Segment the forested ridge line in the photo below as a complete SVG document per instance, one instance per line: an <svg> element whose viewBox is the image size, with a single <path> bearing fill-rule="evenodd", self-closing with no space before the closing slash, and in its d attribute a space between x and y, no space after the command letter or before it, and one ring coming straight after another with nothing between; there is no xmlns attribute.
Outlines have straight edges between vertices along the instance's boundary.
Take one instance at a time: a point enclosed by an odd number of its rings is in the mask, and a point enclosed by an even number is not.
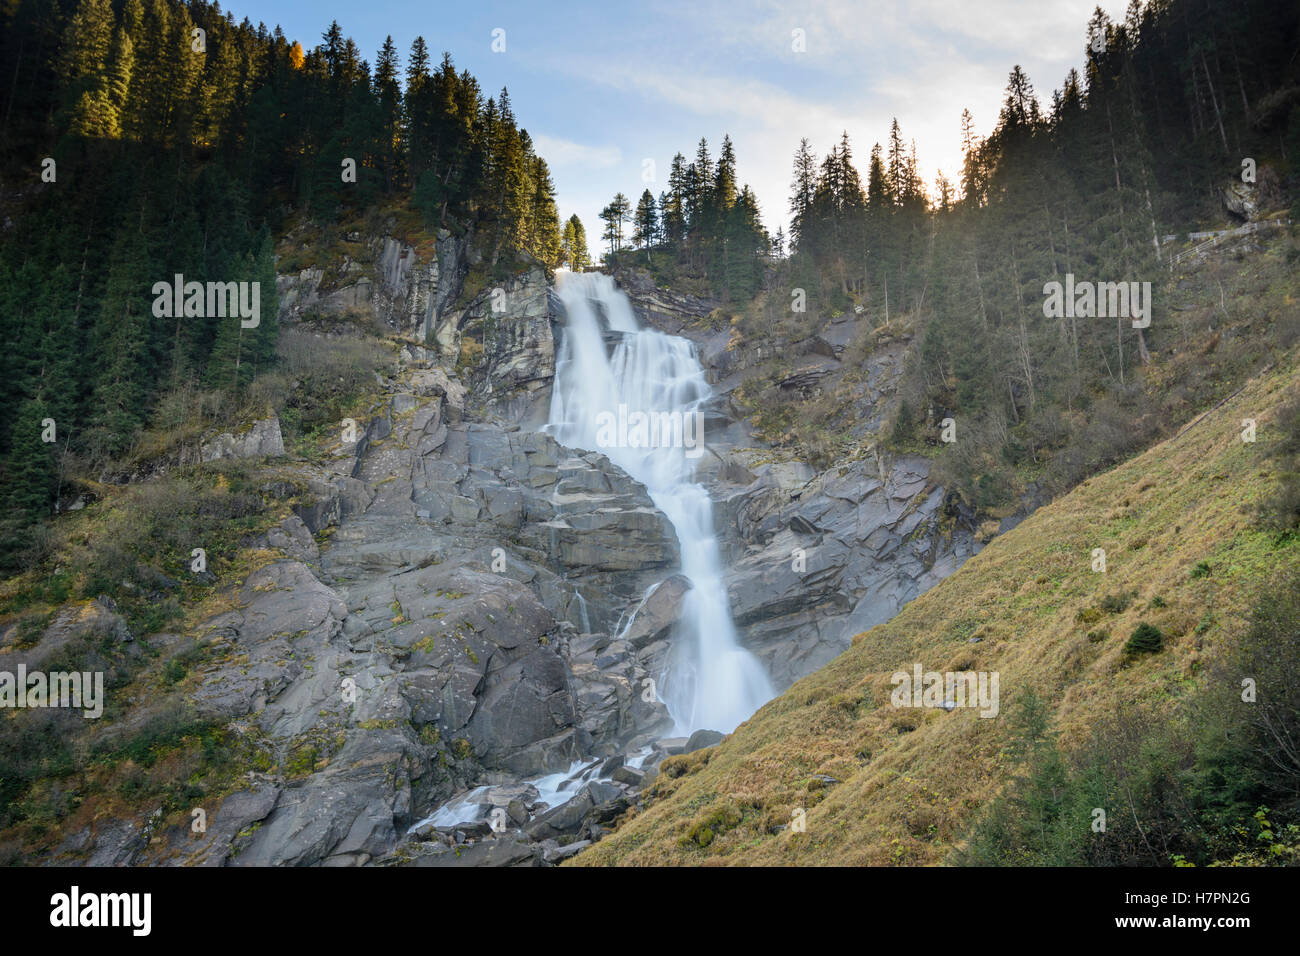
<svg viewBox="0 0 1300 956"><path fill-rule="evenodd" d="M513 113L507 89L490 96L446 54L435 63L423 37L417 37L403 61L389 37L370 63L335 21L310 50L275 27L236 20L216 3L173 0L18 0L0 9L0 152L5 170L5 228L0 237L0 327L8 347L0 357L0 401L12 411L0 429L0 483L7 512L0 551L11 568L67 477L94 474L132 451L145 428L210 407L237 409L255 378L276 363L277 321L275 242L296 221L334 229L383 209L418 209L417 230L449 230L473 243L496 275L514 272L518 256L554 268L565 257L583 256L581 224L569 224L564 248L549 170ZM157 315L153 287L178 275L188 282L246 283L259 293L257 327L208 309Z"/></svg>

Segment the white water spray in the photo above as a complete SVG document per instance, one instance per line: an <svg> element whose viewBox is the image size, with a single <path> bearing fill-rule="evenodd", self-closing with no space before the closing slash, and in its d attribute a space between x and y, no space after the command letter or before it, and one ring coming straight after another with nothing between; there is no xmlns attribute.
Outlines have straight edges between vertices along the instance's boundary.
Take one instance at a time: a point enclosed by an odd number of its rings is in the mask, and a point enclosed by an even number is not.
<svg viewBox="0 0 1300 956"><path fill-rule="evenodd" d="M685 596L668 668L659 690L680 734L706 728L729 733L775 694L759 661L739 645L730 613L708 494L694 479L695 456L685 447L636 447L598 442L602 422L626 410L693 418L711 393L690 341L651 329L640 329L629 302L610 277L600 274L561 273L556 290L566 309L567 321L558 355L548 430L562 446L600 452L645 486L652 500L673 525L680 545L682 572L694 585ZM611 355L605 346L599 311L610 331L623 334Z"/></svg>

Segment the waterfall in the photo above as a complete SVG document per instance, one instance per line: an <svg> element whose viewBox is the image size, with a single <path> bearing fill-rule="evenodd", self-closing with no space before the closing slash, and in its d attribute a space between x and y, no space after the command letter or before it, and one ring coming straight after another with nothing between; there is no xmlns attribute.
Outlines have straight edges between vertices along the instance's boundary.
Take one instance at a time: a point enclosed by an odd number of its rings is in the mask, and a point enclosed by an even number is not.
<svg viewBox="0 0 1300 956"><path fill-rule="evenodd" d="M705 489L694 481L695 464L702 449L702 405L711 392L690 340L639 327L629 301L604 274L559 273L556 291L566 310L567 321L558 352L548 431L566 447L600 452L645 486L651 499L674 526L681 550L681 571L694 585L686 594L665 673L659 682L661 697L681 734L704 728L729 733L775 694L762 665L737 640L723 579L720 550L713 530L712 503ZM621 335L611 354L606 346L604 329Z"/></svg>
<svg viewBox="0 0 1300 956"><path fill-rule="evenodd" d="M579 606L581 624L583 633L591 633L591 627L587 603L580 591L575 588L574 593Z"/></svg>

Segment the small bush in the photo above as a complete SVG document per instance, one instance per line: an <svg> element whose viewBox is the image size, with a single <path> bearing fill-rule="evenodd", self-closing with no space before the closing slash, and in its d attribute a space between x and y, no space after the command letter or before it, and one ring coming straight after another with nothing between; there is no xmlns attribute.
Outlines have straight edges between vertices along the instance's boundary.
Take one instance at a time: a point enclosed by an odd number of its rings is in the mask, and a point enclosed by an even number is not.
<svg viewBox="0 0 1300 956"><path fill-rule="evenodd" d="M900 403L895 418L891 434L891 440L895 446L903 446L915 436L916 422L909 403L905 400Z"/></svg>
<svg viewBox="0 0 1300 956"><path fill-rule="evenodd" d="M161 756L184 745L187 739L192 739L209 751L220 731L216 724L193 715L180 701L171 701L150 714L140 726L125 728L121 731L106 734L91 745L91 753L98 761L112 763L128 760L139 767L151 768Z"/></svg>
<svg viewBox="0 0 1300 956"><path fill-rule="evenodd" d="M1106 596L1100 603L1101 609L1110 614L1119 614L1126 610L1137 596L1137 591L1129 591Z"/></svg>
<svg viewBox="0 0 1300 956"><path fill-rule="evenodd" d="M1163 634L1158 628L1146 622L1141 622L1124 645L1124 653L1126 657L1131 658L1143 654L1160 652L1163 648Z"/></svg>
<svg viewBox="0 0 1300 956"><path fill-rule="evenodd" d="M169 685L177 683L182 680L187 675L188 671L184 663L177 659L173 658L167 662L163 669L163 679L165 683Z"/></svg>
<svg viewBox="0 0 1300 956"><path fill-rule="evenodd" d="M709 846L716 837L739 825L744 817L741 810L733 804L728 804L705 813L694 822L686 835L679 840L679 845L686 846L694 845L703 848Z"/></svg>

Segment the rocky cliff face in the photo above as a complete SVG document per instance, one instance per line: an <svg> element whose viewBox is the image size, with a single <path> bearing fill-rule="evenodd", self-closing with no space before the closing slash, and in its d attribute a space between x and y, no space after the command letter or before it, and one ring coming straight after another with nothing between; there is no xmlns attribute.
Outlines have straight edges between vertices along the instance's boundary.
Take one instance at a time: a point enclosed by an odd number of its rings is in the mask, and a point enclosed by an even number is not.
<svg viewBox="0 0 1300 956"><path fill-rule="evenodd" d="M552 863L593 838L631 806L664 757L716 741L663 739L673 723L655 694L689 582L675 573L679 557L674 531L640 485L599 453L560 447L536 426L545 421L554 369L557 317L540 268L458 301L467 266L463 244L445 234L427 260L392 238L373 239L369 264L344 263L343 281L326 290L317 270L281 277L282 322L361 311L402 338L400 370L384 385L384 398L354 436L341 433L317 463L278 461L271 492L291 473L297 495L292 516L255 543L273 556L231 591L232 609L202 623L197 638L218 649L190 703L201 717L237 727L272 755L272 770L249 772L247 787L225 798L201 841L181 833L141 842L145 821L112 821L62 847L59 860L221 864ZM732 410L724 382L711 409L700 475L715 500L719 540L729 560L728 590L740 634L782 688L847 648L852 635L885 618L969 557L976 545L946 516L924 459L857 462L819 474L803 463L767 461ZM487 785L483 799L508 810L514 837L482 842L482 827L406 830L454 795ZM580 796L550 809L518 781L565 768L582 757L591 761ZM711 307L698 299L633 289L634 298L659 326L678 332ZM205 444L204 455L280 455L279 430L270 422ZM733 360L704 334L702 353L720 383Z"/></svg>
<svg viewBox="0 0 1300 956"><path fill-rule="evenodd" d="M277 278L282 317L287 321L361 316L426 348L426 358L451 366L461 363L466 385L484 415L534 428L545 423L549 402L549 383L554 374L553 318L546 276L540 265L486 286L470 297L463 294L469 268L481 265L469 242L442 229L432 252L422 255L417 247L388 235L372 237L361 244L367 253L357 260L346 257L335 275L317 267Z"/></svg>
<svg viewBox="0 0 1300 956"><path fill-rule="evenodd" d="M326 268L314 267L276 277L281 318L292 322L309 317L366 314L376 317L390 330L425 341L461 292L468 259L466 242L444 230L439 233L434 254L422 257L415 246L389 235L366 236L351 234L346 238L362 250L356 258L345 254L328 276Z"/></svg>
<svg viewBox="0 0 1300 956"><path fill-rule="evenodd" d="M728 587L734 619L746 645L762 659L779 691L847 649L853 636L893 616L903 605L955 570L981 547L972 534L972 514L944 510L944 492L929 480L929 460L919 457L859 460L820 473L801 461L775 461L756 441L731 401L731 393L763 359L761 355L728 350L729 329L712 329L709 317L720 303L657 288L645 272L630 271L618 277L641 320L664 331L692 339L716 389L707 430L711 454L702 460L700 472L715 502L716 529L728 560ZM887 342L867 357L863 387L853 409L858 429L878 429L902 366L903 342ZM800 355L801 370L813 387L837 377L845 347L859 332L852 314L833 321L825 333L788 346Z"/></svg>
<svg viewBox="0 0 1300 956"><path fill-rule="evenodd" d="M762 658L779 690L820 667L848 647L852 637L893 616L902 606L952 572L980 548L969 532L943 513L944 493L928 480L929 462L921 458L904 458L886 465L859 461L814 476L809 469L757 468L760 474L746 487L719 485L716 490L734 524L728 527L736 556L729 567L728 588L734 617L750 648Z"/></svg>

